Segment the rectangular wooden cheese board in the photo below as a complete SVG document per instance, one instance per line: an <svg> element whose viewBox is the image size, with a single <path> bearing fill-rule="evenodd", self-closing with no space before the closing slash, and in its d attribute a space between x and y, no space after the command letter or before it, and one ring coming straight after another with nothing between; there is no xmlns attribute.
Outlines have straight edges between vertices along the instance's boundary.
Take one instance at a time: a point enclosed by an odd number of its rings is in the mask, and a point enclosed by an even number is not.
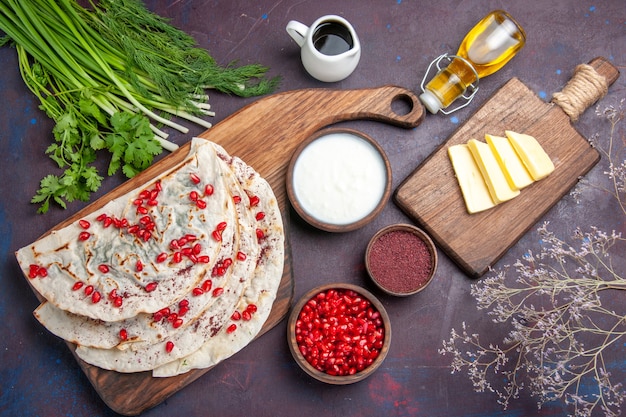
<svg viewBox="0 0 626 417"><path fill-rule="evenodd" d="M571 125L570 117L556 104L544 102L517 78L513 78L504 85L487 101L398 186L394 194L394 200L401 209L427 231L440 248L448 255L471 277L480 277L492 266L576 184L580 177L584 175L599 161L600 155L580 133ZM466 142L472 138L484 141L484 134L504 136L505 129L534 136L544 148L555 164L555 170L550 176L523 189L520 195L491 209L468 215L460 189L447 153L448 147ZM620 76L618 70L604 58L596 58L589 63L599 74L605 77L609 86Z"/></svg>

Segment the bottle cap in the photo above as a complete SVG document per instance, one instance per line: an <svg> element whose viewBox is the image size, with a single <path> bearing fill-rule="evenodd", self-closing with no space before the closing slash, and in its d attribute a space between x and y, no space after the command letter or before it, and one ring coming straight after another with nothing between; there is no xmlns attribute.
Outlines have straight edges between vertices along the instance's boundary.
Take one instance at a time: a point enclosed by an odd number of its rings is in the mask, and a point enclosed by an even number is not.
<svg viewBox="0 0 626 417"><path fill-rule="evenodd" d="M420 100L429 111L433 114L435 114L441 109L442 105L440 101L433 93L426 89L419 97Z"/></svg>

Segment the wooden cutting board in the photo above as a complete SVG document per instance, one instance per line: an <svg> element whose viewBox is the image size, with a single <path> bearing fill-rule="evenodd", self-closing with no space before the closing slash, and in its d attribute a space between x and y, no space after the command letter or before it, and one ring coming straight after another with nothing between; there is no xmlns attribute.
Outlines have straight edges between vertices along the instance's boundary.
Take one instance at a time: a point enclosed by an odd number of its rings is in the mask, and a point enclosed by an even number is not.
<svg viewBox="0 0 626 417"><path fill-rule="evenodd" d="M319 129L341 121L360 119L374 120L410 129L420 124L424 116L423 107L414 93L403 88L394 86L385 86L377 88L354 90L309 89L286 92L265 97L247 106L198 136L219 144L233 156L238 156L255 169L270 183L276 196L284 219L286 236L285 266L278 293L271 312L258 337L279 323L286 315L291 305L294 289L288 233L288 211L285 180L287 168L292 154L299 143ZM182 375L168 378L153 378L150 372L124 374L105 370L88 364L75 356L82 369L104 402L116 412L126 415L136 415L156 405L206 373L210 369L194 370ZM139 187L153 178L181 162L188 153L190 146L187 142L177 150L132 179L123 184L58 225L54 229L61 228L102 207L109 201ZM68 343L71 350L75 352L75 345Z"/></svg>
<svg viewBox="0 0 626 417"><path fill-rule="evenodd" d="M570 119L558 105L544 102L519 80L514 77L502 87L415 170L399 185L394 194L394 199L398 206L428 232L442 250L448 254L467 274L473 277L480 277L499 259L555 204L598 162L600 155L578 131L571 126ZM486 133L503 136L505 129L532 135L539 141L555 164L555 171L548 177L522 190L519 196L494 208L475 214L468 214L447 153L448 146L467 142L471 138L483 140ZM589 63L597 72L605 77L610 86L619 76L619 71L604 58L597 58Z"/></svg>

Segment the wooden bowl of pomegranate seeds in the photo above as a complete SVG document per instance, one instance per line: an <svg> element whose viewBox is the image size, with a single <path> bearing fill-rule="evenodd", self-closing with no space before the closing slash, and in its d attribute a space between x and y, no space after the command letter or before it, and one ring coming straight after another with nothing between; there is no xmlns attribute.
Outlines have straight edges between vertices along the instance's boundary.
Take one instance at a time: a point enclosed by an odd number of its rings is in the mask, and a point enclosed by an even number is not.
<svg viewBox="0 0 626 417"><path fill-rule="evenodd" d="M390 163L382 147L373 139L361 132L355 130L342 128L328 128L320 131L303 141L294 152L287 171L286 188L288 197L294 209L302 219L316 228L330 232L346 232L355 230L372 221L383 209L390 197L392 182L392 173Z"/></svg>
<svg viewBox="0 0 626 417"><path fill-rule="evenodd" d="M396 296L407 296L422 291L431 281L436 271L438 260L436 247L430 237L422 230L412 225L406 224L394 224L386 227L378 231L372 238L367 247L365 257L365 264L369 275L375 284L386 293Z"/></svg>
<svg viewBox="0 0 626 417"><path fill-rule="evenodd" d="M391 338L390 320L382 304L368 291L356 285L334 283L315 288L305 294L293 308L288 321L288 342L290 350L295 360L304 371L315 379L329 384L342 385L358 382L370 376L383 362L389 349Z"/></svg>

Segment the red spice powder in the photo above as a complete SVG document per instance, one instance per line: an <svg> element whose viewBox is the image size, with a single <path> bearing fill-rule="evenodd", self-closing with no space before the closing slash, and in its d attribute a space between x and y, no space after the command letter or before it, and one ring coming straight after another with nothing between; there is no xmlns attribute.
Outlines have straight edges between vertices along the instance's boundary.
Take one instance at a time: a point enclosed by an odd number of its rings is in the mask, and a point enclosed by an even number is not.
<svg viewBox="0 0 626 417"><path fill-rule="evenodd" d="M409 293L415 291L426 284L432 269L431 255L426 244L421 238L410 232L401 230L394 230L382 235L373 242L369 252L369 269L374 278L383 288L396 293Z"/></svg>

